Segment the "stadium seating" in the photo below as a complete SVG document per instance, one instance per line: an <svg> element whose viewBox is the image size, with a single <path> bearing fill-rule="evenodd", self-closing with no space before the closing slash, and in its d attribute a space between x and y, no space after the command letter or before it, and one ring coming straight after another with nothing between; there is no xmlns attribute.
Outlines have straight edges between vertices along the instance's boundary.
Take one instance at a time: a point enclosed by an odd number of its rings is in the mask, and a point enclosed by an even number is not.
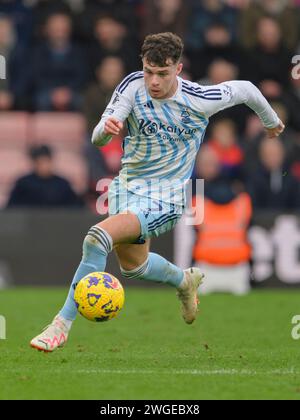
<svg viewBox="0 0 300 420"><path fill-rule="evenodd" d="M81 193L85 191L88 181L88 174L87 165L82 151L85 140L86 132L85 119L81 114L71 113L41 113L31 114L24 112L0 112L0 208L4 207L7 201L8 195L16 179L30 171L30 162L27 156L27 151L30 146L40 144L48 144L54 151L54 165L58 174L68 179L76 192Z"/></svg>
<svg viewBox="0 0 300 420"><path fill-rule="evenodd" d="M85 119L81 114L71 113L56 113L40 112L32 115L31 126L30 141L34 144L46 143L55 149L59 149L70 150L80 152L85 139Z"/></svg>
<svg viewBox="0 0 300 420"><path fill-rule="evenodd" d="M9 148L26 149L27 143L29 133L30 121L31 119L28 113L24 112L0 112L0 150Z"/></svg>
<svg viewBox="0 0 300 420"><path fill-rule="evenodd" d="M79 194L85 192L88 180L88 172L86 162L81 154L70 151L61 151L56 154L54 162L56 173L61 176L67 179L71 184L75 191Z"/></svg>

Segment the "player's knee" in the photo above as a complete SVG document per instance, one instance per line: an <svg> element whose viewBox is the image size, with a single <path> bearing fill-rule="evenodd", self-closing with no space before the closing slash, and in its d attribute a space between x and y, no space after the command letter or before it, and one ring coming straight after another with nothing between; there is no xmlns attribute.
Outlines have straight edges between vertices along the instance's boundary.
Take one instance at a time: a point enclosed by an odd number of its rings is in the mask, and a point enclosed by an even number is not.
<svg viewBox="0 0 300 420"><path fill-rule="evenodd" d="M91 228L84 239L83 244L83 256L85 257L89 255L92 250L98 250L105 254L109 254L112 250L113 246L113 242L111 237L108 232L96 225Z"/></svg>
<svg viewBox="0 0 300 420"><path fill-rule="evenodd" d="M148 269L149 264L149 260L147 257L147 259L143 264L138 266L133 264L129 262L123 263L120 266L120 270L124 278L133 279L143 278Z"/></svg>

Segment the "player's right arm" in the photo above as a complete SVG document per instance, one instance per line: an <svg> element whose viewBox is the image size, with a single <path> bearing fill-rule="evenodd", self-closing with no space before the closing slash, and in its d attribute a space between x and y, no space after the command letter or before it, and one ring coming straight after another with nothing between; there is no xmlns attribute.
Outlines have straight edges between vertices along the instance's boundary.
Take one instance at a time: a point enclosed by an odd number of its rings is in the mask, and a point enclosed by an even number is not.
<svg viewBox="0 0 300 420"><path fill-rule="evenodd" d="M119 135L121 131L123 128L123 122L122 122L117 119L113 117L110 117L105 121L104 126L104 134L107 135L113 136L114 135Z"/></svg>
<svg viewBox="0 0 300 420"><path fill-rule="evenodd" d="M94 145L99 146L104 146L111 140L114 135L119 135L123 127L123 123L127 118L131 112L133 107L132 93L132 89L127 89L121 93L119 87L126 81L126 77L123 82L117 87L107 107L102 116L100 121L97 125L93 131L92 138L91 140Z"/></svg>

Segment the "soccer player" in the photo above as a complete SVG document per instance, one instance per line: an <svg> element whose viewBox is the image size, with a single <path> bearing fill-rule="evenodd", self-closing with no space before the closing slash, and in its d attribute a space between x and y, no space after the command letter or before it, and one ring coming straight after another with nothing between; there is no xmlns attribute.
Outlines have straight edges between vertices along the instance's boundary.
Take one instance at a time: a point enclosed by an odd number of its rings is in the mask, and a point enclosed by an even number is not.
<svg viewBox="0 0 300 420"><path fill-rule="evenodd" d="M149 252L151 237L156 237L173 228L183 213L185 202L184 186L190 178L197 152L201 144L210 116L223 109L239 104L246 104L259 116L270 137L278 136L284 129L283 124L258 89L250 81L230 81L213 86L202 86L179 78L183 66L182 62L183 42L177 35L170 33L162 33L147 36L142 47L143 70L129 75L117 87L99 123L95 128L92 137L92 143L97 146L103 146L111 140L112 136L120 134L126 121L128 133L123 145L124 153L120 175L114 179L109 188L109 217L89 230L83 242L83 254L81 262L75 274L67 299L62 309L49 326L38 336L31 341L31 346L40 350L52 352L66 343L70 329L77 313L74 297L74 290L80 279L92 272L105 271L107 256L114 249L116 253L123 276L129 279L139 279L167 284L176 288L182 307L182 314L186 323L190 324L195 320L197 311L197 290L202 281L202 273L196 268L182 270L159 255ZM164 188L165 180L173 188Z"/></svg>

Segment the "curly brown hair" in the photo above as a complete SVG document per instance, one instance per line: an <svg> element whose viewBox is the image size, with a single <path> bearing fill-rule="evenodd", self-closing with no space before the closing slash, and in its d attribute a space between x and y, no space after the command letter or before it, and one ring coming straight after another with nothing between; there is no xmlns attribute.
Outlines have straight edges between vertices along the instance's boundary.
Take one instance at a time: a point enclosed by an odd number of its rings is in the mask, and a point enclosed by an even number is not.
<svg viewBox="0 0 300 420"><path fill-rule="evenodd" d="M171 59L173 64L177 64L182 57L184 46L183 42L179 36L170 32L164 32L166 33L161 33L149 35L146 37L142 47L142 52L141 57L146 58L149 63L156 66L160 67L164 67L168 65L168 60Z"/></svg>

